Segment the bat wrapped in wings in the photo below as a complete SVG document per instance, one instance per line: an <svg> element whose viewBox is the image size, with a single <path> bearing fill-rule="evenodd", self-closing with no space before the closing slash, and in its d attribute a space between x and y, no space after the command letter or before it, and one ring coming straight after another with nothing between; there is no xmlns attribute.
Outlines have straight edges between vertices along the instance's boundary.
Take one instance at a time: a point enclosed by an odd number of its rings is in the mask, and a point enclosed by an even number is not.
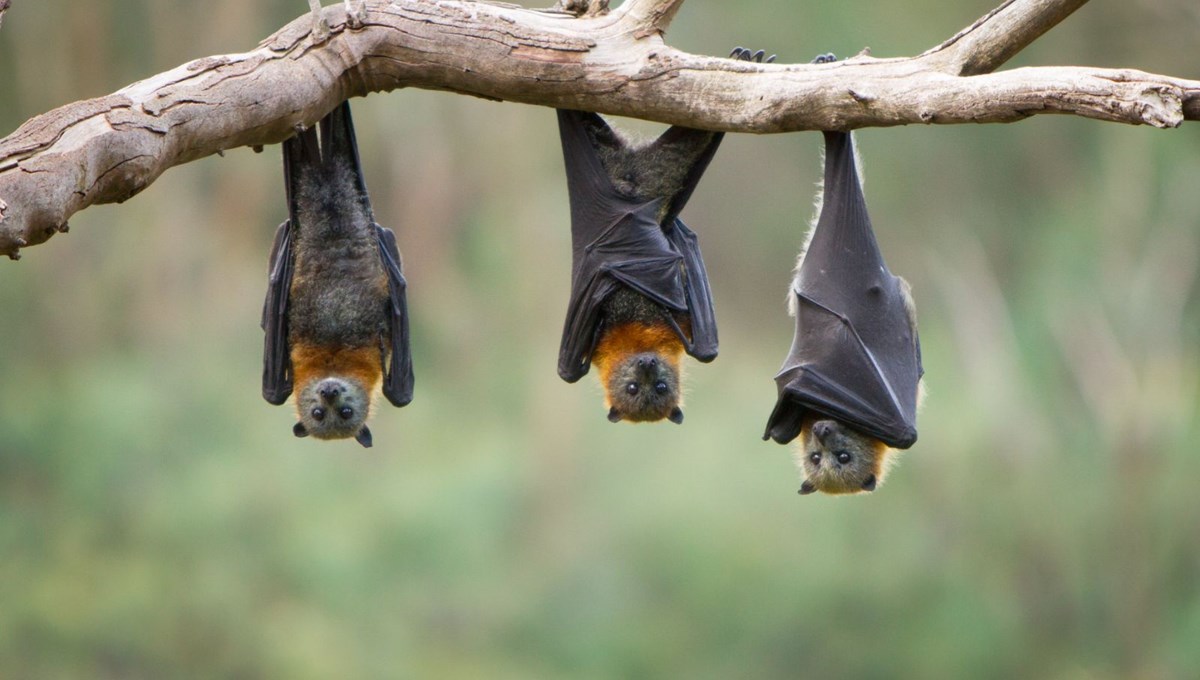
<svg viewBox="0 0 1200 680"><path fill-rule="evenodd" d="M353 437L364 446L372 446L372 436L366 424L375 390L381 387L384 395L397 408L411 402L413 391L406 288L394 233L375 222L360 165L349 105L343 102L315 127L302 131L282 144L289 218L278 228L271 253L268 290L263 310L264 348L263 396L270 404L282 404L295 390L298 421L293 429L294 435L329 439Z"/></svg>
<svg viewBox="0 0 1200 680"><path fill-rule="evenodd" d="M572 286L560 350L558 372L567 383L579 380L596 363L611 421L683 420L680 404L680 360L684 351L704 363L715 359L719 345L709 283L696 236L678 217L720 144L722 134L673 126L653 142L638 146L626 140L594 113L558 110L558 117L569 192L573 251Z"/></svg>
<svg viewBox="0 0 1200 680"><path fill-rule="evenodd" d="M801 435L801 447L797 453L806 476L800 492L850 493L873 490L886 472L887 457L892 448L908 448L917 440L916 415L923 372L914 306L908 284L888 270L875 239L862 191L850 133L825 132L825 172L820 214L793 281L792 291L796 328L791 350L776 378L779 397L763 436L784 444Z"/></svg>

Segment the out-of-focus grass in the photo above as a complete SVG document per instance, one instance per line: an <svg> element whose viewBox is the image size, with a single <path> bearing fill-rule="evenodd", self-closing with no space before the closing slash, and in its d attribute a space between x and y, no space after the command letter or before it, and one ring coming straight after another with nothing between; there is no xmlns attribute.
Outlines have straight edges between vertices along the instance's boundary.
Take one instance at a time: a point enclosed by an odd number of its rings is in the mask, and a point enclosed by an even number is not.
<svg viewBox="0 0 1200 680"><path fill-rule="evenodd" d="M0 677L1053 677L1187 677L1200 661L1200 505L1195 502L1200 429L1199 142L1193 128L1164 132L1061 119L1002 126L873 130L860 134L872 214L891 267L915 286L930 390L917 444L878 493L858 499L800 498L788 450L758 439L775 397L771 379L791 341L783 296L819 170L817 135L730 136L683 217L700 233L717 297L723 355L712 365L691 365L684 426L611 426L591 379L567 386L553 374L569 269L566 198L551 111L440 94L400 92L353 102L377 217L397 230L410 282L418 398L402 411L382 406L373 421L375 449L291 438L292 415L259 399L261 334L257 327L268 243L284 212L277 149L241 150L174 169L126 205L92 208L72 219L72 231L0 268ZM17 3L0 32L0 130L58 103L106 92L201 54L243 49L305 7L287 4L102 2L76 17L73 4ZM848 18L863 8L762 3L751 11L687 2L669 39L683 48L717 54L737 43L771 47L789 62L874 41L877 53L921 50L989 8L986 3L931 20L885 8L886 37ZM1095 62L1157 68L1186 77L1189 65L1156 53L1160 32L1196 33L1143 7L1090 6L1034 46L1032 63ZM63 39L53 26L94 27L99 57ZM793 26L828 23L828 36L800 50ZM154 27L135 41L122 41L132 26ZM1113 54L1090 55L1091 42L1110 44Z"/></svg>

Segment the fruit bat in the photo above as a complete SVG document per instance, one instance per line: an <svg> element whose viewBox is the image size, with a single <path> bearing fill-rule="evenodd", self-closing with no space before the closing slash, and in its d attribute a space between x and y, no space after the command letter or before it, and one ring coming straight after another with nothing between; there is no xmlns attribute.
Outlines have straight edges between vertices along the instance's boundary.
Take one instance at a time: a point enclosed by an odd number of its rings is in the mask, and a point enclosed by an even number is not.
<svg viewBox="0 0 1200 680"><path fill-rule="evenodd" d="M568 185L573 249L572 284L559 355L558 375L568 382L580 380L595 360L606 392L610 420L650 421L666 418L679 424L684 417L680 407L679 362L684 351L704 363L715 359L718 349L717 330L709 285L697 238L678 216L717 149L723 134L674 126L651 143L639 146L623 138L594 113L559 109L558 118Z"/></svg>
<svg viewBox="0 0 1200 680"><path fill-rule="evenodd" d="M851 134L826 131L824 185L819 217L794 278L791 290L796 326L792 347L777 377L778 399L763 436L785 444L802 435L801 459L807 478L799 492L848 493L873 490L886 471L885 459L891 447L905 449L917 441L916 415L923 372L915 312L908 284L887 269L873 233L861 188Z"/></svg>
<svg viewBox="0 0 1200 680"><path fill-rule="evenodd" d="M680 363L684 352L703 362L714 360L718 346L716 323L707 276L695 234L678 217L722 141L723 134L674 126L652 142L640 144L629 141L594 113L561 110L557 111L569 192L573 249L572 286L559 357L559 375L568 382L576 382L596 363L610 421L682 421ZM736 47L730 58L769 64L776 57Z"/></svg>
<svg viewBox="0 0 1200 680"><path fill-rule="evenodd" d="M283 159L289 218L276 231L270 258L268 288L263 311L264 346L263 397L271 404L280 405L295 391L298 421L293 429L294 435L330 439L353 437L366 448L373 443L367 420L376 388L397 408L408 404L414 395L405 282L394 233L375 222L359 161L349 104L344 102L321 121L318 129L305 130L283 143Z"/></svg>

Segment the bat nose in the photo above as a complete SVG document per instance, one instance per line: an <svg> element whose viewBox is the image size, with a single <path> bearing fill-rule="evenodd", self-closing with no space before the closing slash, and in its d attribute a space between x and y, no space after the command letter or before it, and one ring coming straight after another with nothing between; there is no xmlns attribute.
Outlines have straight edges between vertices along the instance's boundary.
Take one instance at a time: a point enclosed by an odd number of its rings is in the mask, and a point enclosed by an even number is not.
<svg viewBox="0 0 1200 680"><path fill-rule="evenodd" d="M832 433L833 429L832 423L824 420L814 424L813 429L813 433L820 442L824 443L827 437Z"/></svg>
<svg viewBox="0 0 1200 680"><path fill-rule="evenodd" d="M649 370L654 369L657 365L657 358L650 356L638 358L638 367L642 369Z"/></svg>
<svg viewBox="0 0 1200 680"><path fill-rule="evenodd" d="M341 391L336 385L324 385L319 390L319 395L326 400L333 400Z"/></svg>

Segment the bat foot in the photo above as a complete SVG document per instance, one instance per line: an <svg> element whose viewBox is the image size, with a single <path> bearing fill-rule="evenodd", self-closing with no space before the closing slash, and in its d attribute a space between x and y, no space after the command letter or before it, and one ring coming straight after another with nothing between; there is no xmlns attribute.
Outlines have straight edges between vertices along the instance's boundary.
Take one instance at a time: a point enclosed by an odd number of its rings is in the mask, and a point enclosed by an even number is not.
<svg viewBox="0 0 1200 680"><path fill-rule="evenodd" d="M764 50L759 50L753 53L751 50L738 46L731 51L729 58L737 60L759 63L771 63L775 61L777 55L772 54L764 59L766 54Z"/></svg>
<svg viewBox="0 0 1200 680"><path fill-rule="evenodd" d="M609 0L559 0L553 9L576 17L595 16L607 14L609 7Z"/></svg>
<svg viewBox="0 0 1200 680"><path fill-rule="evenodd" d="M20 249L28 244L28 242L25 238L17 237L12 240L12 248L6 253L10 260L16 261L21 259Z"/></svg>
<svg viewBox="0 0 1200 680"><path fill-rule="evenodd" d="M356 2L353 0L344 0L347 17L347 25L352 29L361 29L365 24L367 13L366 0L359 0Z"/></svg>
<svg viewBox="0 0 1200 680"><path fill-rule="evenodd" d="M314 45L318 45L327 41L332 33L329 25L322 13L322 9L320 4L320 0L309 0L309 4L312 12L312 25L310 37Z"/></svg>

